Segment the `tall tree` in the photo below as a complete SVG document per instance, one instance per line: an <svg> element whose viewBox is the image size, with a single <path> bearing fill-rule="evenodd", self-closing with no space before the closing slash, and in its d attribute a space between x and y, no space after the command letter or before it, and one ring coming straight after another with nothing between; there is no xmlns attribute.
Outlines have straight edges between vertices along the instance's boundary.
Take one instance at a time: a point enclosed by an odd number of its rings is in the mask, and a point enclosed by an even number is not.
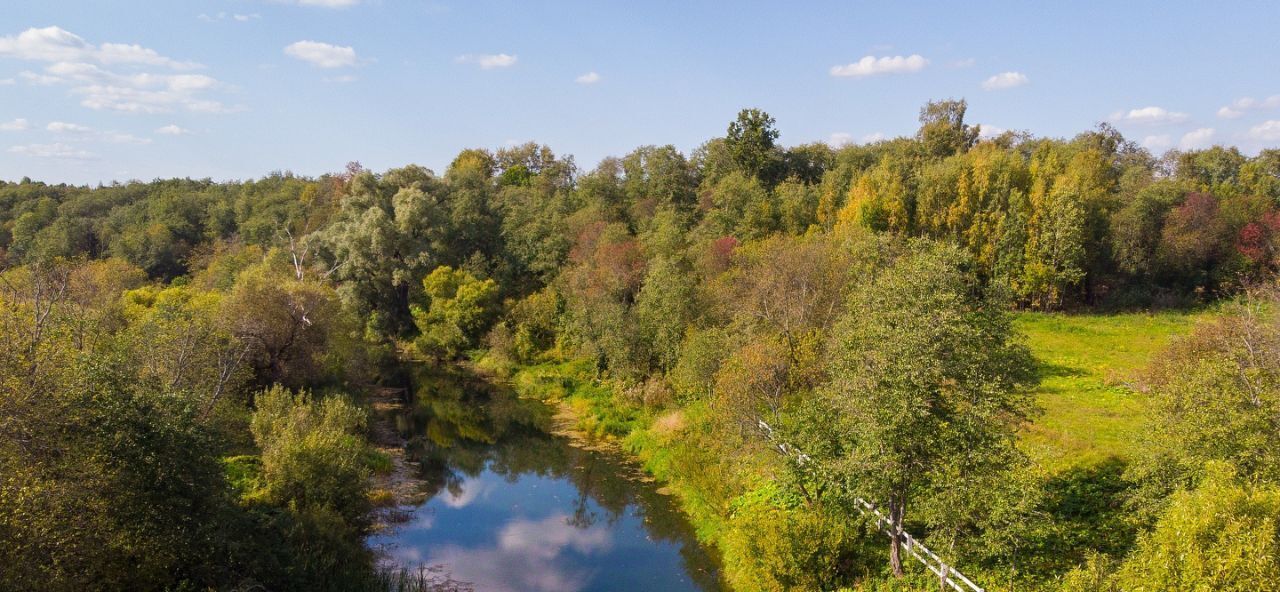
<svg viewBox="0 0 1280 592"><path fill-rule="evenodd" d="M762 110L751 108L740 111L735 121L730 123L725 140L730 154L739 170L768 184L774 181L781 161L781 156L775 144L780 132L774 128L775 119Z"/></svg>
<svg viewBox="0 0 1280 592"><path fill-rule="evenodd" d="M917 243L914 250L852 293L847 314L834 329L829 369L831 382L818 399L822 418L810 423L804 448L818 459L843 494L883 504L894 527L889 557L894 574L902 575L901 534L911 503L947 489L971 487L1006 470L1020 458L1014 445L1015 431L1032 410L1031 396L1020 386L1031 377L1032 363L1028 350L1015 339L1009 316L1000 304L980 297L975 276L965 270L964 257L956 247ZM934 523L947 518L933 516Z"/></svg>

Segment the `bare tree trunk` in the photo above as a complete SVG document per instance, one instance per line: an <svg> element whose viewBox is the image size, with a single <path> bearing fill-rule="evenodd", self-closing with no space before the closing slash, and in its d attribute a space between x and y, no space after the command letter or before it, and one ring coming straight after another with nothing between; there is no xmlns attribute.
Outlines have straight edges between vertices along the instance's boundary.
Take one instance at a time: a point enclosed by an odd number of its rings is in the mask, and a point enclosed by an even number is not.
<svg viewBox="0 0 1280 592"><path fill-rule="evenodd" d="M901 556L902 528L905 502L895 496L891 496L889 504L889 519L891 524L890 565L894 576L899 578L904 575Z"/></svg>

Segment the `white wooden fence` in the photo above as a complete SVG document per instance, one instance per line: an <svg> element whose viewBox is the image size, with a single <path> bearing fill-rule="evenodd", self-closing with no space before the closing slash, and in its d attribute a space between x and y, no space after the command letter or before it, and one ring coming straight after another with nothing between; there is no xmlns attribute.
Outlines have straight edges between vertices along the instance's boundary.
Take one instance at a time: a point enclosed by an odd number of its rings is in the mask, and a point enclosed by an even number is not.
<svg viewBox="0 0 1280 592"><path fill-rule="evenodd" d="M897 529L898 539L907 551L933 573L939 577L939 581L958 592L985 592L983 588L976 584L963 574L948 564L904 530ZM803 465L810 461L809 456L793 446L775 438L773 428L762 420L758 420L758 427L782 454L795 459L798 464ZM855 502L860 512L873 518L878 528L893 540L895 527L890 519L880 512L876 505L861 498L855 498Z"/></svg>

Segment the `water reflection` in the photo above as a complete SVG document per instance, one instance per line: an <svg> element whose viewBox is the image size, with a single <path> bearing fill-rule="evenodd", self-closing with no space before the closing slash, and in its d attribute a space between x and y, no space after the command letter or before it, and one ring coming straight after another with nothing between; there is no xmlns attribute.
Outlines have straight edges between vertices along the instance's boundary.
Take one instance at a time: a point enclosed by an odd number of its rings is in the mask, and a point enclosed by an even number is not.
<svg viewBox="0 0 1280 592"><path fill-rule="evenodd" d="M473 583L477 591L718 590L713 559L695 542L691 528L669 499L632 477L634 472L612 453L575 449L564 439L547 433L552 410L537 402L523 400L456 370L447 372L415 366L413 379L416 402L397 425L409 442L409 455L418 461L430 499L416 510L410 522L372 541L400 565L445 564L457 579Z"/></svg>

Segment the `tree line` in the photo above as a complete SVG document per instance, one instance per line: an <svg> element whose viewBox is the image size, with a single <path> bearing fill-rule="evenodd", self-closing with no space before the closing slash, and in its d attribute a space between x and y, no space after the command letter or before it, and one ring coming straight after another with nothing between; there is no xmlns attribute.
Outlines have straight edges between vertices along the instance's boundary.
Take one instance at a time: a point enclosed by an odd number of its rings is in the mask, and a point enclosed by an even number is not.
<svg viewBox="0 0 1280 592"><path fill-rule="evenodd" d="M361 395L391 371L397 349L446 362L480 351L506 371L576 361L617 394L606 406L631 419L678 411L687 423L669 450L690 500L718 525L708 537L724 551L727 579L742 589L831 589L902 571L898 545L869 544L851 519L853 498L876 499L894 522L993 574L1039 585L1060 580L1118 586L1152 576L1195 504L1230 503L1260 545L1270 544L1254 516L1269 516L1275 463L1263 452L1277 393L1261 351L1274 352L1267 305L1259 304L1192 339L1152 379L1162 456L1081 477L1098 494L1082 519L1060 503L1064 476L1036 475L1015 445L1017 430L1037 413L1027 390L1036 366L1010 326L1010 309L1095 309L1181 305L1237 296L1275 273L1280 232L1280 149L1250 157L1228 146L1154 156L1105 125L1066 140L1009 132L988 139L966 121L963 100L926 104L916 135L857 146L779 145L774 119L751 108L688 156L669 146L645 146L586 171L543 145L463 150L441 174L413 165L377 173L357 165L312 179L281 172L245 182L176 179L86 187L0 182L0 336L13 346L0 355L0 530L3 587L22 589L236 587L348 589L376 585L360 538L368 531L368 475L385 464L368 447ZM1195 421L1197 387L1230 394L1231 439ZM757 426L763 419L815 459L804 466L770 451ZM602 428L631 439L645 435L621 419ZM1215 365L1184 363L1210 351ZM1234 331L1253 337L1238 350Z"/></svg>

